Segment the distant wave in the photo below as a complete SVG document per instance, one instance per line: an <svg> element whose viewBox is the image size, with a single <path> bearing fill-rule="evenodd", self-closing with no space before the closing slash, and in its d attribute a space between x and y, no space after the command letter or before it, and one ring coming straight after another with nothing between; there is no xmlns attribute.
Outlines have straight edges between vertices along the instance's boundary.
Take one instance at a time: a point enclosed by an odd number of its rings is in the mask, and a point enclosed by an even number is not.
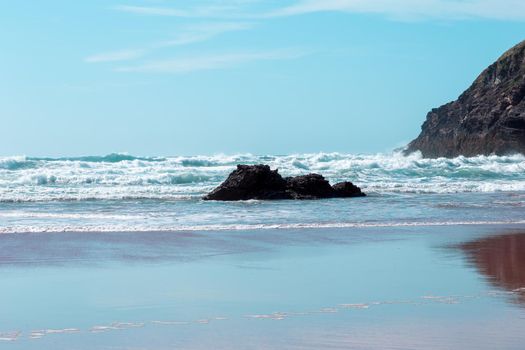
<svg viewBox="0 0 525 350"><path fill-rule="evenodd" d="M82 162L105 163L116 163L126 161L134 161L136 160L152 162L164 161L166 158L156 157L141 157L118 153L113 153L103 156L90 156L68 157L60 157L56 158L48 157L35 157L17 156L0 158L0 169L13 170L17 170L33 168L45 165L45 162Z"/></svg>
<svg viewBox="0 0 525 350"><path fill-rule="evenodd" d="M159 157L144 157L134 156L122 153L113 153L103 156L91 156L69 157L61 157L57 158L43 157L28 157L27 160L32 161L69 161L92 162L98 162L115 163L125 161L132 161L136 160L147 161L152 161L152 162L165 160L165 158Z"/></svg>
<svg viewBox="0 0 525 350"><path fill-rule="evenodd" d="M35 161L28 161L25 156L14 156L12 157L8 157L0 158L0 171L1 169L10 170L17 170L27 168L31 168L35 165Z"/></svg>
<svg viewBox="0 0 525 350"><path fill-rule="evenodd" d="M49 158L17 156L0 158L0 202L76 200L113 200L133 198L144 199L178 200L199 197L220 183L237 164L251 164L264 163L276 168L286 177L313 172L321 173L332 182L351 180L370 194L401 193L511 192L525 191L525 159L524 155L502 156L489 156L424 159L418 153L405 156L398 152L368 155L361 154L325 153L278 155L257 155L247 154L195 156L143 157L117 153L101 156Z"/></svg>

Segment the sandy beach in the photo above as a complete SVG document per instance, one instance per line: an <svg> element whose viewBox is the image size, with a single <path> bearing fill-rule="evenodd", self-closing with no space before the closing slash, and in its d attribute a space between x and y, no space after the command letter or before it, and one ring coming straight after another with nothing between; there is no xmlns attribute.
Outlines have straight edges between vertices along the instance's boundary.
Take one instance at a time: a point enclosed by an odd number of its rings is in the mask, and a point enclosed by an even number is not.
<svg viewBox="0 0 525 350"><path fill-rule="evenodd" d="M525 227L521 225L458 225L452 226L199 232L49 233L5 234L0 236L0 268L3 283L0 293L0 347L8 349L139 349L322 349L462 349L521 349L525 340L524 276L525 264L522 253L525 242Z"/></svg>

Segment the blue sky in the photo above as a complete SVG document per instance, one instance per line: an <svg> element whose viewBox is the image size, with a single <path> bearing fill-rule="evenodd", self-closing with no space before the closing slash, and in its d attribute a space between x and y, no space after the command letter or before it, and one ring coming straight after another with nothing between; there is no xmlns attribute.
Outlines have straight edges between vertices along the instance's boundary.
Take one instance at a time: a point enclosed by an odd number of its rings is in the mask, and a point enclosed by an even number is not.
<svg viewBox="0 0 525 350"><path fill-rule="evenodd" d="M139 0L100 0L80 1L60 0L0 1L0 109L0 155L79 155L124 152L140 155L179 155L228 153L283 154L297 152L385 152L405 144L417 135L427 111L456 98L483 69L507 49L525 38L525 2L512 0L268 0L203 0L199 1Z"/></svg>

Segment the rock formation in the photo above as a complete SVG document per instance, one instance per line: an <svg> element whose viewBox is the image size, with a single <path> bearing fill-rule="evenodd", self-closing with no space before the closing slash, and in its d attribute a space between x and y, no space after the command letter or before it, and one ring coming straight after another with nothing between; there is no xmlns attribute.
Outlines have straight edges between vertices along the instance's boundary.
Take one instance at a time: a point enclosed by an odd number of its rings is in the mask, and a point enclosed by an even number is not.
<svg viewBox="0 0 525 350"><path fill-rule="evenodd" d="M497 154L502 155L525 152L525 40L503 54L496 62L489 66L457 100L446 104L429 112L423 125L421 134L409 144L405 153L409 153L420 150L424 157L453 157L461 155L468 156Z"/></svg>
<svg viewBox="0 0 525 350"><path fill-rule="evenodd" d="M358 197L365 196L358 187L349 182L338 183L332 187L329 183L322 175L316 174L310 174L301 176L284 178L279 174L277 170L271 170L269 165L238 165L236 170L233 171L223 183L203 198L205 200L215 200L230 201L256 199L260 200L287 199L313 199L343 197Z"/></svg>
<svg viewBox="0 0 525 350"><path fill-rule="evenodd" d="M334 190L327 180L325 180L323 176L318 174L308 174L303 176L289 177L285 179L287 183L287 192L295 199L306 199L327 198L334 197Z"/></svg>
<svg viewBox="0 0 525 350"><path fill-rule="evenodd" d="M365 194L361 192L361 189L357 186L350 182L346 181L345 182L341 182L334 185L333 188L335 197L348 197L365 196Z"/></svg>

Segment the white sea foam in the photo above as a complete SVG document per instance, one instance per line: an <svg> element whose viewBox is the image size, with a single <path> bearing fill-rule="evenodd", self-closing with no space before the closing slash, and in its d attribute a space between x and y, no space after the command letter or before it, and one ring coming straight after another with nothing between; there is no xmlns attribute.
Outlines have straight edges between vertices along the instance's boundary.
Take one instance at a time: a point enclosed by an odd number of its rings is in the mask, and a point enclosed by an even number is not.
<svg viewBox="0 0 525 350"><path fill-rule="evenodd" d="M271 313L261 314L245 314L242 318L264 321L279 321L298 316L305 317L317 317L322 313L324 318L340 312L349 312L356 309L363 310L369 309L372 304L374 307L382 307L390 305L407 305L411 306L416 305L423 307L433 304L449 304L454 305L470 301L474 299L506 297L510 295L517 295L525 288L519 288L511 291L497 290L493 290L475 295L446 295L442 296L426 295L414 299L400 300L386 300L363 303L346 303L335 306L329 306L311 311L276 311ZM96 325L87 329L90 333L95 334L118 330L121 331L128 331L144 327L148 322L133 321L134 322L115 322L108 325ZM193 326L205 325L209 324L211 320L227 320L227 317L211 317L197 319L193 322L187 321L169 321L153 320L148 323L154 325L173 326L180 325ZM79 333L83 330L76 328L66 328L62 329L31 330L27 337L36 341L48 334L58 334ZM10 342L15 341L22 335L22 331L13 331L9 332L0 332L0 341L6 341Z"/></svg>
<svg viewBox="0 0 525 350"><path fill-rule="evenodd" d="M178 200L197 197L219 184L238 163L254 164L265 163L278 170L284 175L296 175L312 172L320 172L332 181L351 180L369 192L422 193L486 192L505 191L525 191L525 157L521 155L505 156L490 156L425 159L418 154L405 156L400 153L361 155L334 153L318 153L314 154L296 154L284 156L226 155L153 158L114 154L102 157L52 158L32 158L23 156L0 158L0 201L92 200L97 199L115 200L132 198Z"/></svg>
<svg viewBox="0 0 525 350"><path fill-rule="evenodd" d="M15 341L20 337L21 333L21 331L12 331L14 332L0 333L0 341L9 341L7 342Z"/></svg>
<svg viewBox="0 0 525 350"><path fill-rule="evenodd" d="M525 220L511 220L503 221L480 220L478 221L448 221L408 222L350 223L343 222L331 223L294 223L272 224L219 224L199 225L189 226L185 225L175 226L135 225L99 225L83 226L52 224L48 226L44 225L25 225L0 227L0 234L22 233L53 233L68 232L72 233L107 232L170 232L215 231L240 231L263 230L292 229L327 229L350 228L371 228L394 227L422 227L445 226L499 225L520 225L525 224Z"/></svg>
<svg viewBox="0 0 525 350"><path fill-rule="evenodd" d="M155 320L150 322L153 324L164 325L188 325L191 323L187 321L169 321Z"/></svg>
<svg viewBox="0 0 525 350"><path fill-rule="evenodd" d="M56 213L44 212L12 211L4 211L0 213L0 218L20 218L29 219L33 218L42 219L88 219L99 220L103 219L108 220L131 220L129 219L139 220L144 218L143 216L135 215L127 215L107 214L85 213L80 214L76 213Z"/></svg>
<svg viewBox="0 0 525 350"><path fill-rule="evenodd" d="M76 328L65 328L61 329L47 329L43 332L46 334L57 334L72 333L76 333L80 332L80 329Z"/></svg>
<svg viewBox="0 0 525 350"><path fill-rule="evenodd" d="M108 325L98 325L91 327L90 332L95 333L99 333L106 332L114 330L123 330L133 328L141 328L145 326L145 322L115 322Z"/></svg>
<svg viewBox="0 0 525 350"><path fill-rule="evenodd" d="M355 303L353 304L340 304L341 307L347 309L367 309L371 306L368 304L359 303L355 304Z"/></svg>
<svg viewBox="0 0 525 350"><path fill-rule="evenodd" d="M316 153L279 156L256 156L251 154L177 157L136 157L124 154L51 159L20 156L0 158L0 233L31 232L68 232L237 230L399 226L465 225L519 223L522 217L520 210L525 204L525 157L521 155L505 156L489 156L425 159L418 154L405 156L400 153L361 155L334 153ZM238 163L251 164L265 163L278 170L284 177L314 172L320 173L333 183L348 180L360 186L370 197L353 200L336 200L302 204L247 201L236 203L203 202L199 199L226 178ZM382 210L387 205L390 211Z"/></svg>

